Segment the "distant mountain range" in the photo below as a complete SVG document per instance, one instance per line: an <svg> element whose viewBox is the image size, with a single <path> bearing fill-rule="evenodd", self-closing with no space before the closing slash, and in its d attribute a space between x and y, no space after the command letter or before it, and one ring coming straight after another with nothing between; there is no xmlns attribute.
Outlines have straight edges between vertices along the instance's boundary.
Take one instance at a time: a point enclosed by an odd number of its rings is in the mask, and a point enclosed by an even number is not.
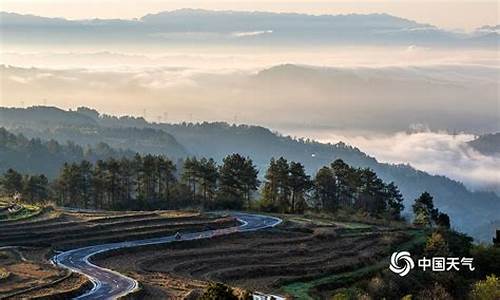
<svg viewBox="0 0 500 300"><path fill-rule="evenodd" d="M299 140L279 135L264 127L241 125L237 126L224 123L190 123L176 124L148 123L143 118L123 117L119 118L100 114L94 110L82 107L76 111L66 111L51 107L34 107L26 109L0 108L0 125L15 133L21 133L31 138L36 137L46 140L54 139L63 144L69 139L76 144L92 146L104 142L113 146L143 153L152 152L169 156L175 159L193 155L211 157L220 162L225 155L236 153L250 156L258 167L262 177L271 157L283 156L288 159L303 162L311 175L319 168L339 158L354 166L372 168L384 180L388 182L393 181L399 186L405 198L405 205L408 212L411 208L412 201L422 192L428 190L435 198L435 203L440 210L449 214L455 227L485 241L490 241L492 235L490 223L499 220L500 198L493 193L468 191L463 184L442 176L434 176L405 165L396 165L381 163L357 149L342 143L334 144L325 144L307 140ZM16 160L23 160L22 155L14 156L18 159L7 159L0 151L0 170L22 164ZM44 165L36 170L32 168L30 172L46 172L52 174L61 166L57 162L50 166ZM116 153L131 153L121 151Z"/></svg>
<svg viewBox="0 0 500 300"><path fill-rule="evenodd" d="M470 147L471 146L478 151L486 155L500 155L500 132L495 133L482 135L475 139L469 142Z"/></svg>
<svg viewBox="0 0 500 300"><path fill-rule="evenodd" d="M495 26L484 26L472 33L457 33L444 30L428 24L423 24L386 14L311 15L291 13L248 12L232 11L213 11L194 9L182 9L178 10L146 15L139 19L130 20L110 19L68 20L60 18L49 18L5 12L0 13L1 31L4 42L41 43L86 43L109 41L116 43L136 43L143 42L168 45L190 43L194 41L198 43L225 43L237 45L289 45L302 43L324 45L344 45L359 44L382 45L401 45L478 46L496 47L500 39Z"/></svg>
<svg viewBox="0 0 500 300"><path fill-rule="evenodd" d="M227 73L199 73L180 68L161 67L129 72L108 70L90 71L80 68L59 70L50 68L23 68L8 66L0 66L0 75L2 82L3 103L7 106L20 105L20 100L36 103L45 98L53 105L74 107L82 102L110 112L131 113L147 109L154 118L167 111L172 119L192 113L196 119L207 120L219 119L228 120L237 115L248 123L267 124L271 127L286 130L300 128L357 131L397 132L406 130L417 123L434 131L445 130L480 134L499 131L498 114L498 70L492 61L492 66L462 65L445 65L410 67L358 67L352 68L311 66L291 64L278 65L255 72L238 71ZM90 65L100 57L91 57L81 61L81 65ZM65 61L75 61L79 59L70 56L60 58Z"/></svg>

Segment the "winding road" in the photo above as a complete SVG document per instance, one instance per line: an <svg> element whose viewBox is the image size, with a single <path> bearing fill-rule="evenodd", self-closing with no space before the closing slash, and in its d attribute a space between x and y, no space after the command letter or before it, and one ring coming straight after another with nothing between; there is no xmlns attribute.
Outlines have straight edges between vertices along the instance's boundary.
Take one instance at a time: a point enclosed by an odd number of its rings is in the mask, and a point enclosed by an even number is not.
<svg viewBox="0 0 500 300"><path fill-rule="evenodd" d="M174 235L159 238L155 238L90 246L71 250L57 254L53 259L55 264L86 276L90 279L94 286L90 291L76 298L77 299L115 299L128 294L138 289L138 281L114 271L100 267L89 262L89 258L96 254L116 249L173 242L210 238L216 236L229 234L237 232L255 231L275 226L281 223L281 219L274 217L262 215L235 212L230 214L241 222L242 225L228 228L183 234L180 239L176 239ZM277 300L281 297L274 296Z"/></svg>

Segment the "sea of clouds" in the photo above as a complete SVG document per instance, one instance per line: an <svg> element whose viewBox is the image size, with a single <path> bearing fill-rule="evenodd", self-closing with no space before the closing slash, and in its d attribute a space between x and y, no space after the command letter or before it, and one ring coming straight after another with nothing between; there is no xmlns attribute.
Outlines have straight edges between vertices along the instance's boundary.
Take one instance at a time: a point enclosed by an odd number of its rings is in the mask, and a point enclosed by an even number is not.
<svg viewBox="0 0 500 300"><path fill-rule="evenodd" d="M399 132L392 134L356 134L317 132L308 132L308 136L314 135L318 140L325 142L336 142L341 141L359 148L364 152L376 158L380 162L409 164L418 169L437 175L444 175L452 179L462 182L471 190L483 190L494 191L500 195L500 155L484 155L477 151L468 144L476 136L464 133L452 134L445 132L432 132L427 129L420 132Z"/></svg>

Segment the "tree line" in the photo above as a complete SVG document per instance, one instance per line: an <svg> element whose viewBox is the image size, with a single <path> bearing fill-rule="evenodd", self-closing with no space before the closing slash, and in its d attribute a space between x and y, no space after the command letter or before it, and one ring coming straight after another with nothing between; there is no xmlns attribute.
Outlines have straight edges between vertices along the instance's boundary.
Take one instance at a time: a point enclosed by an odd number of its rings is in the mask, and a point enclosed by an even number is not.
<svg viewBox="0 0 500 300"><path fill-rule="evenodd" d="M10 168L1 179L2 191L9 196L19 191L28 201L40 201L49 197L55 200L59 205L86 208L109 209L158 209L202 206L208 209L224 208L233 209L249 208L282 213L302 213L307 207L332 212L340 208L352 208L365 211L375 216L399 219L403 207L403 197L394 183L385 183L370 168L354 168L339 159L319 170L313 178L306 174L304 166L300 162L289 161L283 157L271 159L262 183L258 176L259 172L250 158L235 154L225 157L220 166L212 159L191 157L176 163L162 155L136 155L132 157L113 158L98 160L94 163L86 160L76 163L65 163L54 181L50 183L44 175L23 176Z"/></svg>
<svg viewBox="0 0 500 300"><path fill-rule="evenodd" d="M18 199L21 197L31 203L36 203L45 201L49 196L49 181L45 175L23 175L12 169L8 169L2 177L0 177L0 190L4 195Z"/></svg>

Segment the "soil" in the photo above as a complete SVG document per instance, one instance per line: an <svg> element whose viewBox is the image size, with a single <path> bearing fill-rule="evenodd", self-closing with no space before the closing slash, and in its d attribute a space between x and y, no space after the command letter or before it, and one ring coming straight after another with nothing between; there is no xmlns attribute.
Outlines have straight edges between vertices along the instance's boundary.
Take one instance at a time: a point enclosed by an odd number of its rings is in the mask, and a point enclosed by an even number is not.
<svg viewBox="0 0 500 300"><path fill-rule="evenodd" d="M72 274L53 265L50 260L56 250L62 250L96 244L148 238L160 236L171 235L177 232L188 232L205 230L209 227L215 229L235 226L239 224L235 219L204 215L193 212L167 211L143 212L72 212L58 210L50 210L46 214L35 219L6 224L2 224L2 229L0 233L0 268L10 275L1 281L0 288L0 298L14 294L13 298L23 299L50 296L62 299L72 296L76 293L88 287L89 282L86 277L76 274ZM144 281L144 288L147 293L163 299L182 294L183 290L171 294L165 293L163 289L155 287L157 283L161 282L164 275L160 274L156 279L148 274ZM204 282L184 287L184 291L194 290L199 286L204 287ZM173 281L180 286L181 279L168 278ZM149 280L155 284L148 284Z"/></svg>
<svg viewBox="0 0 500 300"><path fill-rule="evenodd" d="M398 243L407 238L403 232L378 231L355 234L341 234L335 226L301 227L284 225L277 228L251 233L240 233L203 240L151 247L145 247L137 251L119 251L110 257L100 257L95 262L100 265L125 273L150 286L146 291L154 290L154 294L147 295L154 298L161 291L170 297L182 299L188 294L201 288L208 282L213 281L223 282L232 286L254 291L283 294L280 288L285 283L321 277L340 272L344 272L375 263L379 259L387 254L389 246L394 243Z"/></svg>

